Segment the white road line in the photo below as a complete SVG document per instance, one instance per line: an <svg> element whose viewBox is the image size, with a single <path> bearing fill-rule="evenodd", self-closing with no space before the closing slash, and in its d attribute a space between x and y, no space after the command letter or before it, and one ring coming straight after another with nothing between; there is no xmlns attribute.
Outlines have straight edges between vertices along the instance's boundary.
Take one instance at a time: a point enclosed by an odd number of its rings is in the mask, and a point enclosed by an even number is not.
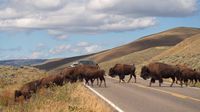
<svg viewBox="0 0 200 112"><path fill-rule="evenodd" d="M99 93L89 86L84 84L84 85L98 96L101 98L110 105L116 110L119 112L125 112L117 106L109 100L103 96Z"/></svg>

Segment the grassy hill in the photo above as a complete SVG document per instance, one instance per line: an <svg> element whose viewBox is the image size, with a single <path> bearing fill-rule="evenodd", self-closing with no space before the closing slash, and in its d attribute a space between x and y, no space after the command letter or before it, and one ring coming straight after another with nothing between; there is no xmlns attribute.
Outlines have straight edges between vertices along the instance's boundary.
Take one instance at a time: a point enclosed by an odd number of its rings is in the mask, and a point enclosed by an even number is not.
<svg viewBox="0 0 200 112"><path fill-rule="evenodd" d="M118 63L127 64L133 64L138 65L144 62L149 60L155 56L169 49L170 47L164 46L166 47L154 47L140 51L129 54L115 59L109 61L103 62L99 64L101 68L102 68L108 72L109 68L113 66Z"/></svg>
<svg viewBox="0 0 200 112"><path fill-rule="evenodd" d="M46 59L18 59L14 60L0 60L0 65L13 66L26 66L36 64L42 63L48 60Z"/></svg>
<svg viewBox="0 0 200 112"><path fill-rule="evenodd" d="M168 50L153 58L149 61L158 61L171 64L183 64L188 66L194 68L198 69L200 72L200 34L198 34L186 39L180 43Z"/></svg>
<svg viewBox="0 0 200 112"><path fill-rule="evenodd" d="M99 63L123 56L128 54L146 49L153 47L168 46L173 46L185 39L197 34L200 33L200 29L196 28L178 27L180 28L176 28L165 31L155 34L147 36L144 37L137 40L126 45L121 46L116 48L114 48L105 52L99 53L90 57L92 59Z"/></svg>
<svg viewBox="0 0 200 112"><path fill-rule="evenodd" d="M200 34L200 29L198 28L179 27L177 28L176 28L165 31L155 34L143 37L135 41L125 45L118 47L105 51L100 52L95 54L88 55L75 57L62 59L52 60L46 62L42 64L34 66L40 69L49 70L59 69L64 67L68 65L70 63L74 61L76 61L80 59L87 58L95 61L99 63L105 62L117 58L136 52L151 48L157 47L174 46L185 39L189 38L197 34Z"/></svg>
<svg viewBox="0 0 200 112"><path fill-rule="evenodd" d="M85 55L73 57L60 59L51 59L46 61L42 63L37 65L32 65L35 67L40 69L47 70L47 71L55 69L61 66L65 66L64 65L75 61L81 59L88 57L94 54L88 54L90 55Z"/></svg>

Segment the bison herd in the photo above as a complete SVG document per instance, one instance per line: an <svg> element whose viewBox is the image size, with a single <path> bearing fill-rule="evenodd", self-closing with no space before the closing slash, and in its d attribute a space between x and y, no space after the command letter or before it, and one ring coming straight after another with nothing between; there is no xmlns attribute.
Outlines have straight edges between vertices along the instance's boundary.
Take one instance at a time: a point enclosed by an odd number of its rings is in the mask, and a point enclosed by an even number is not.
<svg viewBox="0 0 200 112"><path fill-rule="evenodd" d="M104 77L105 75L105 71L99 68L99 66L86 65L77 65L79 66L66 68L54 75L50 75L41 79L30 82L22 86L20 90L15 90L15 101L16 101L18 97L23 96L25 100L29 99L30 98L32 93L36 93L39 89L43 88L47 88L51 86L52 85L56 85L61 86L65 84L66 83L72 83L85 80L85 84L89 84L89 81L93 87L93 81L97 80L97 84L100 88L102 84L102 82L104 83L104 87L106 87L106 82ZM180 84L182 88L183 83L187 86L189 81L195 85L199 80L200 82L200 72L198 72L194 69L188 68L187 66L179 65L171 65L158 62L154 62L156 63L151 63L141 68L141 72L140 77L141 77L145 80L150 79L149 87L150 86L157 80L159 81L159 87L163 83L163 79L170 78L172 79L172 82L170 86L172 87L174 82L179 83L181 83ZM130 77L128 81L129 83L133 76L134 77L134 81L136 84L136 76L135 72L136 68L134 64L133 65L121 64L116 64L115 66L110 68L108 73L110 77L113 77L118 76L119 78L119 82L124 81L125 76L129 75Z"/></svg>
<svg viewBox="0 0 200 112"><path fill-rule="evenodd" d="M83 81L84 79L87 85L89 82L90 81L93 86L93 84L94 80L98 80L96 81L101 83L97 83L97 85L101 86L103 80L105 88L106 86L106 84L104 76L105 76L105 71L100 69L98 66L81 65L79 66L68 68L66 68L57 74L54 75L50 75L41 79L29 82L22 86L20 90L15 90L15 96L14 94L15 100L16 101L21 96L23 96L25 100L29 99L31 97L32 93L36 93L39 89L43 88L47 88L51 86L52 85L62 86L63 85L66 83L73 83L79 81Z"/></svg>

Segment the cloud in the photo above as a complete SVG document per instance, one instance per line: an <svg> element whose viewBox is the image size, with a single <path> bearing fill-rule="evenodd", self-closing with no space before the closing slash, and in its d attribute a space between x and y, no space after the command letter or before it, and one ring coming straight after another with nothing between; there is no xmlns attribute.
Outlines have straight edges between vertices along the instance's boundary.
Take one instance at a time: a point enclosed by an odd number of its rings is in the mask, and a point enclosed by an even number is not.
<svg viewBox="0 0 200 112"><path fill-rule="evenodd" d="M58 46L54 48L49 50L49 53L54 55L61 54L62 54L70 50L71 46L72 45L61 45L59 46Z"/></svg>
<svg viewBox="0 0 200 112"><path fill-rule="evenodd" d="M90 8L94 10L102 11L103 12L105 11L112 14L128 15L133 17L144 16L151 16L158 17L156 16L165 17L176 17L189 16L195 12L196 10L197 12L197 0L90 0L90 3L88 4L88 8Z"/></svg>
<svg viewBox="0 0 200 112"><path fill-rule="evenodd" d="M89 43L84 41L80 42L76 45L79 47L85 47L89 45Z"/></svg>
<svg viewBox="0 0 200 112"><path fill-rule="evenodd" d="M39 0L8 0L8 2L3 1L0 5L0 30L16 30L20 29L27 30L47 30L49 34L53 35L57 38L62 40L67 38L68 34L75 33L91 33L112 32L131 31L139 29L146 28L150 27L156 24L156 17L181 17L190 16L194 14L197 10L197 0L134 0L72 0Z"/></svg>
<svg viewBox="0 0 200 112"><path fill-rule="evenodd" d="M84 48L87 53L94 53L100 51L102 48L98 45L92 45L88 46Z"/></svg>
<svg viewBox="0 0 200 112"><path fill-rule="evenodd" d="M65 45L65 44L57 46L54 48L50 49L48 53L52 55L60 55L64 54L68 52L72 52L73 55L73 53L78 54L76 53L81 54L86 54L93 53L103 50L103 47L101 45L89 43L90 42L81 41L83 42L78 42L78 43L72 46L71 44Z"/></svg>
<svg viewBox="0 0 200 112"><path fill-rule="evenodd" d="M99 51L103 50L102 46L97 44L93 44L88 42L83 41L78 43L77 44L77 45L72 48L71 51L76 52L78 52L84 54L94 53Z"/></svg>
<svg viewBox="0 0 200 112"><path fill-rule="evenodd" d="M42 52L34 51L36 52L32 52L31 57L30 55L29 59L37 59L42 57L43 55L43 53Z"/></svg>

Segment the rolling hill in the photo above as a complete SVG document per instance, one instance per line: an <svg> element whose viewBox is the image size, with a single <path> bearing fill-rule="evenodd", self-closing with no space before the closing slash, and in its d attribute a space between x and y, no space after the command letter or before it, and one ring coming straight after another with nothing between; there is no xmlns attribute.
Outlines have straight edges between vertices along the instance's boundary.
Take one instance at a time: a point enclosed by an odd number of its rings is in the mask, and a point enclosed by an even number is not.
<svg viewBox="0 0 200 112"><path fill-rule="evenodd" d="M4 60L0 61L0 65L17 66L26 66L35 64L39 64L44 62L48 59L20 59L18 60Z"/></svg>
<svg viewBox="0 0 200 112"><path fill-rule="evenodd" d="M190 38L186 39L180 43L166 51L156 56L150 60L150 62L154 61L158 61L171 64L183 64L196 69L200 70L200 34L196 34L198 35L195 35Z"/></svg>
<svg viewBox="0 0 200 112"><path fill-rule="evenodd" d="M90 55L85 55L73 57L60 59L54 59L48 60L44 62L41 64L33 65L34 67L45 70L50 71L48 70L56 69L62 66L64 67L66 64L66 66L70 63L84 58L88 57L92 55L95 55L93 54L88 54Z"/></svg>
<svg viewBox="0 0 200 112"><path fill-rule="evenodd" d="M142 51L151 48L161 47L166 47L174 46L182 41L195 35L200 34L200 28L199 28L179 27L177 28L169 29L169 30L143 37L137 40L125 45L121 46L108 50L93 54L89 55L75 57L56 60L49 61L43 64L41 64L34 67L36 67L41 69L50 70L61 67L61 66L66 65L72 62L80 59L87 58L95 61L99 63L101 63L115 59L128 55L132 53Z"/></svg>
<svg viewBox="0 0 200 112"><path fill-rule="evenodd" d="M173 46L185 39L197 34L200 33L200 29L199 28L195 28L179 27L180 28L176 28L172 29L162 32L144 37L137 40L126 45L121 46L116 48L114 48L105 52L104 52L91 56L90 59L94 60L99 63L106 61L123 56L134 52L143 50L148 48L160 46Z"/></svg>
<svg viewBox="0 0 200 112"><path fill-rule="evenodd" d="M150 59L159 54L160 54L165 51L169 49L170 48L172 47L164 46L166 47L154 47L150 48L140 51L132 53L129 54L118 58L116 58L112 60L104 62L99 64L101 68L103 68L107 73L109 69L109 68L113 66L118 63L127 64L133 64L138 65L145 62L146 61L150 60Z"/></svg>

